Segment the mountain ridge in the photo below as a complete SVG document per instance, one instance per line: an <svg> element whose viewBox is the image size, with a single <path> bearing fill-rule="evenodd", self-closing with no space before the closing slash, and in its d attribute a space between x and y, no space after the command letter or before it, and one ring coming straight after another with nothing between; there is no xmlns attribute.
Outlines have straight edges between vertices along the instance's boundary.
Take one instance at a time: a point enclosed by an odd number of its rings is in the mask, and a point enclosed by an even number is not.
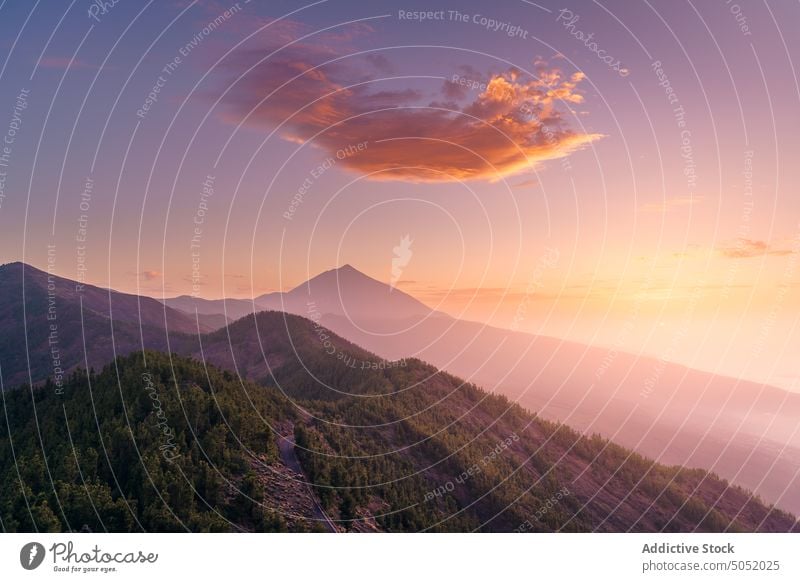
<svg viewBox="0 0 800 582"><path fill-rule="evenodd" d="M4 327L0 340L0 353L4 384L11 385L29 381L38 382L53 374L56 368L68 373L76 365L102 366L120 353L124 354L145 347L167 350L169 333L184 334L206 333L210 328L181 311L173 309L152 298L125 293L73 281L19 262L0 265L0 319Z"/></svg>
<svg viewBox="0 0 800 582"><path fill-rule="evenodd" d="M796 518L703 471L659 465L595 436L587 437L540 419L517 406L417 361L365 374L392 387L367 399L346 396L330 402L287 399L290 385L257 386L204 362L156 352L140 352L118 358L97 373L73 373L60 396L49 382L31 391L10 391L3 400L5 430L0 430L0 479L21 485L0 490L0 514L5 531L319 531L322 522L314 504L338 531L798 531ZM271 319L289 318L313 338L311 323L296 316L272 313ZM290 463L280 449L292 433L298 465ZM105 461L96 452L98 430L106 454ZM314 499L301 492L303 480L308 480ZM90 389L93 395L91 411L84 405ZM38 413L34 420L29 402L32 397ZM14 434L13 456L7 434Z"/></svg>
<svg viewBox="0 0 800 582"><path fill-rule="evenodd" d="M300 315L315 322L314 342L325 343L318 330L327 328L389 362L415 356L506 396L552 420L563 421L585 432L597 432L663 462L711 468L757 491L791 509L800 509L800 498L791 487L800 469L800 447L783 435L792 430L797 399L774 387L762 390L751 384L668 366L662 371L659 387L647 400L642 400L635 378L645 379L652 370L648 360L620 353L599 379L595 372L602 367L606 351L541 336L532 336L441 316L359 320L322 313L325 304L336 310L338 297L316 304L316 310L309 310L305 285L296 286ZM261 383L270 379L270 364L292 357L291 349L264 355L260 328L270 317L251 313L205 337L204 346L198 345L198 338L162 329L145 329L144 346L162 351L168 349L210 361ZM92 339L89 365L101 366L115 356L142 348L139 325L116 321L114 327L116 350L111 350L109 321L90 312L84 325L90 330L108 330ZM52 373L52 364L41 337L31 364L36 382ZM307 377L303 366L294 365L290 374L303 386L302 395L326 398L333 396ZM17 376L7 360L1 363L6 387L28 380L25 359L17 359ZM360 384L345 361L325 373ZM338 268L324 272L322 291L338 290ZM7 344L19 351L21 327L16 334L6 334ZM82 364L83 348L80 342L73 346L73 365ZM782 411L781 422L760 412ZM74 315L73 326L80 327L80 314ZM348 393L350 389L342 384L339 392ZM374 285L386 285L365 276ZM678 404L664 405L670 398ZM350 353L337 348L336 354Z"/></svg>
<svg viewBox="0 0 800 582"><path fill-rule="evenodd" d="M795 433L796 419L800 414L800 396L780 388L714 374L649 357L537 335L461 320L430 310L427 315L416 313L408 317L380 317L378 313L345 313L334 304L339 290L329 284L326 291L334 296L315 303L316 313L286 302L282 306L305 317L312 316L325 327L388 360L417 357L506 396L552 420L564 421L583 431L596 431L659 461L712 468L794 511L800 511L800 434ZM383 285L382 295L402 292L372 279L373 283ZM337 279L336 268L322 274L330 280ZM388 306L382 310L395 315Z"/></svg>

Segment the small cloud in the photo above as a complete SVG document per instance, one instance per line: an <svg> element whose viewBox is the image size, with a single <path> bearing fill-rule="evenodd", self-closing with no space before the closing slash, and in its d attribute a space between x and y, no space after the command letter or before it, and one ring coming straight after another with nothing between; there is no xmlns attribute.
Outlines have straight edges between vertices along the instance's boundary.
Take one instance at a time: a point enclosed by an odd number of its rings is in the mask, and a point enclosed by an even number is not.
<svg viewBox="0 0 800 582"><path fill-rule="evenodd" d="M791 249L785 249L775 248L765 241L744 238L740 238L732 245L722 247L718 249L723 257L735 259L744 258L750 258L769 255L774 256L784 256L792 253Z"/></svg>
<svg viewBox="0 0 800 582"><path fill-rule="evenodd" d="M145 270L140 273L140 275L144 280L149 281L159 278L163 274L159 271L155 270Z"/></svg>
<svg viewBox="0 0 800 582"><path fill-rule="evenodd" d="M682 196L665 199L661 202L643 204L639 208L639 212L648 212L665 213L671 210L690 206L701 203L704 197L702 196Z"/></svg>

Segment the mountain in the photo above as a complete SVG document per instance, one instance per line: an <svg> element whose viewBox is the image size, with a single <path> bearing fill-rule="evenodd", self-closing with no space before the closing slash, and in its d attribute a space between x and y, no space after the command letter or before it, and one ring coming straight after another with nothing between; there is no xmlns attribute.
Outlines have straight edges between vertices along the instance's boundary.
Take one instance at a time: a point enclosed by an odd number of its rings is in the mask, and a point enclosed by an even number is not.
<svg viewBox="0 0 800 582"><path fill-rule="evenodd" d="M185 295L161 300L164 304L194 317L195 313L207 318L203 321L214 329L219 329L231 322L259 311L271 310L291 313L316 320L323 315L336 315L352 319L368 326L370 321L413 319L420 320L431 314L431 309L409 295L367 276L348 264L339 268L326 271L285 293L275 292L262 295L252 300L226 299L211 300Z"/></svg>
<svg viewBox="0 0 800 582"><path fill-rule="evenodd" d="M206 317L205 322L215 329L219 329L233 321L262 310L250 300L226 299L211 300L185 295L164 299L161 302L172 308L193 316L197 314Z"/></svg>
<svg viewBox="0 0 800 582"><path fill-rule="evenodd" d="M432 439L431 430L438 435L441 428L463 420L461 413L477 414L480 419L474 426L495 427L499 404L492 408L491 402L506 402L480 392L469 402L453 401L452 394L459 392L464 383L412 359L398 361L394 356L386 357L395 348L405 357L416 344L429 360L442 359L446 365L472 366L466 376L473 381L488 369L502 366L505 372L494 377L495 386L509 391L520 385L526 387L513 398L531 410L544 410L549 418L563 417L589 434L603 430L615 419L613 413L622 404L637 394L625 381L627 356L621 353L609 364L601 350L585 362L575 357L578 349L592 350L584 346L570 345L566 353L555 350L565 342L493 329L435 314L420 320L417 306L411 320L389 318L369 320L378 334L352 328L354 322L340 315L313 313L317 322L279 312L265 312L243 318L216 332L192 335L155 325L158 320L152 313L160 313L168 322L177 321L179 330L187 330L193 321L188 316L148 299L90 287L91 310L84 305L83 324L80 315L80 296L77 305L62 298L72 298L69 287L76 284L55 277L52 281L57 307L60 357L65 370L71 359L77 364L81 362L66 348L68 339L80 358L84 358L82 337L73 330L82 328L87 340L89 365L96 368L122 354L139 351L143 340L146 348L166 350L219 366L231 372L220 372L224 378L252 393L254 389L250 381L257 381L263 389L277 391L297 410L304 422L310 418L312 432L302 437L303 422L299 430L300 438L316 439L317 432L325 437L321 446L335 448L342 437L331 427L353 425L345 418L365 414L369 420L363 423L377 428L392 426L405 427L402 434L364 431L357 439L359 447L368 447L370 438L393 448L411 433L426 443ZM20 316L23 311L21 287L23 267L11 265L0 269L3 305L0 316L9 334L4 334L0 362L6 387L14 385L8 370L16 364L23 371L25 337L30 347L30 359L44 377L52 375L52 359L47 336L37 337L47 322L47 275L24 266L28 327L27 332ZM697 438L691 423L677 423L668 411L660 417L640 402L633 415L616 417L616 423L605 432L615 440L629 438L629 431L656 419L653 431L662 437L660 451L673 445L676 453L682 452L675 442L681 443L683 454L711 451L721 446L712 440L731 436L730 444L720 449L740 455L738 447L743 430L730 435L720 430L719 437L714 436L718 426L706 421L706 426L714 429ZM753 486L760 487L794 475L781 455L792 448L782 447L765 461L761 456L766 439L754 439L755 446L746 455L747 462L757 462L755 470L735 456L730 461L733 467L745 467L733 479L738 483L754 477L761 481ZM731 407L726 407L724 399L700 403L705 412L712 406L727 415L753 407L752 392L729 391ZM669 368L662 366L659 370L662 386L674 389L673 399L683 395L685 378L675 378ZM706 476L704 472L687 472L679 475L701 475L695 483L700 489L710 481L723 484L716 489L722 499L728 499L729 491L739 491L738 487L727 487L715 477ZM756 404L780 411L769 399L779 396L783 405L791 401L785 393L771 389L760 392L770 397L756 400ZM312 496L295 490L291 495L318 517L317 505ZM438 420L419 426L409 433L409 419L423 418L430 410ZM309 475L314 475L319 462L298 450L296 457L308 465ZM329 321L348 331L347 340L320 324ZM598 469L589 461L575 478L579 481ZM112 321L103 314L104 298L109 298L108 311L113 305L113 343L111 339ZM399 405L387 405L385 398L405 394L413 398L411 402L398 398ZM61 396L51 382L34 392L39 395L51 393ZM137 322L139 304L144 306L147 324L140 327ZM715 460L726 458L717 454L706 466L724 469L730 468ZM83 386L86 377L80 374L69 378L71 385ZM796 490L788 487L789 495L776 495L784 507ZM553 403L570 402L571 397L574 409L559 410ZM291 456L293 449L283 440L278 443L280 450ZM597 375L599 369L603 369L602 382L593 381L587 370ZM328 483L333 477L324 471L318 475L322 483ZM417 376L423 378L437 378L436 382L411 382ZM381 337L380 324L390 333L403 332L397 335ZM653 389L649 395L655 403L663 396ZM380 349L367 351L359 346L375 344ZM285 418L275 418L277 426L286 428ZM562 426L558 433L579 436ZM544 427L550 426L546 420L532 416ZM392 301L396 292L405 305L400 291L390 290ZM437 333L447 341L430 341ZM336 418L336 423L329 427L326 418ZM354 276L355 281L372 280L363 276ZM27 381L27 374L23 373L17 383ZM293 466L291 457L280 461ZM14 399L27 392L14 391ZM424 386L424 394L418 395L418 386ZM326 494L317 490L316 496L322 499ZM756 528L754 521L742 529ZM116 408L114 414L127 411L123 408ZM602 440L604 448L615 446ZM266 479L265 473L256 471L261 479ZM561 367L553 366L560 360L565 360ZM366 310L370 316L375 316L375 310ZM644 472L641 478L646 481L649 473ZM119 304L122 318L116 317ZM616 473L612 471L608 476L612 481ZM611 527L600 519L601 527ZM169 383L169 375L164 375L164 382ZM336 305L329 301L318 305ZM625 488L615 485L618 493ZM138 309L132 308L131 297ZM331 289L323 284L319 289ZM695 396L704 392L696 389ZM174 354L175 361L183 361ZM22 419L28 413L20 412ZM597 488L604 482L595 482ZM278 484L276 476L271 482ZM711 496L704 503L711 503ZM567 447L563 453L573 450Z"/></svg>
<svg viewBox="0 0 800 582"><path fill-rule="evenodd" d="M334 400L347 395L391 392L391 386L364 373L363 366L376 360L374 355L304 318L280 312L270 311L243 318L223 329L200 337L183 337L172 346L176 351L234 372L239 376L267 385L278 385L288 397L301 399Z"/></svg>
<svg viewBox="0 0 800 582"><path fill-rule="evenodd" d="M800 432L796 431L796 420L800 415L800 396L777 388L707 373L654 358L492 327L479 323L455 319L430 309L400 290L370 278L349 266L323 273L287 293L262 296L254 301L263 308L280 309L314 319L334 332L388 360L416 357L508 397L552 420L564 422L582 431L595 432L662 462L711 469L794 512L800 512Z"/></svg>
<svg viewBox="0 0 800 582"><path fill-rule="evenodd" d="M364 382L364 371L372 368L364 363L374 361L376 356L338 337L318 325L280 313L260 313L256 318L244 318L228 328L203 337L203 352L195 350L194 355L225 367L238 366L237 370L247 377L260 379L262 383L279 385L284 393L293 398L311 398L327 400L337 400L347 395L360 394L371 392L386 394L392 389L377 380ZM769 475L767 466L761 465L755 476L759 479ZM684 451L692 451L692 444L683 439ZM701 450L711 446L710 438L704 444L701 437ZM378 359L379 363L392 367L392 361ZM466 342L473 336L464 336ZM734 455L731 462L738 461Z"/></svg>
<svg viewBox="0 0 800 582"><path fill-rule="evenodd" d="M285 293L271 293L257 297L254 301L263 310L273 310L291 313L314 319L323 315L336 315L366 324L368 330L370 321L415 319L420 320L431 314L431 309L409 295L367 276L349 265L326 271Z"/></svg>
<svg viewBox="0 0 800 582"><path fill-rule="evenodd" d="M198 334L198 323L194 317L168 307L153 299L77 283L45 272L19 262L0 266L0 365L4 385L11 386L24 382L39 382L61 370L67 372L76 366L103 366L117 355L145 348L164 350L168 348L167 333ZM199 332L210 331L208 326L200 324Z"/></svg>
<svg viewBox="0 0 800 582"><path fill-rule="evenodd" d="M659 465L598 437L584 437L564 426L539 419L518 406L413 359L400 365L363 369L363 391L329 400L297 400L284 394L301 392L292 379L260 387L198 360L148 351L118 358L99 373L71 375L58 395L50 382L36 389L5 391L0 425L0 478L8 485L0 490L0 523L5 531L649 531L797 531L796 519L704 471ZM317 354L312 366L317 372L340 359L315 340L317 329L307 320L282 314L267 314L263 322L282 352L302 335L313 340L303 351ZM327 332L339 350L348 344ZM344 353L355 362L365 353ZM275 365L277 375L289 361Z"/></svg>
<svg viewBox="0 0 800 582"><path fill-rule="evenodd" d="M707 373L657 359L540 336L536 336L448 318L430 317L422 322L372 321L370 333L346 318L325 315L319 322L337 333L387 359L415 356L503 395L551 420L564 422L581 431L600 434L659 461L709 469L760 494L790 511L800 511L800 434L796 430L800 409L800 395L769 386Z"/></svg>

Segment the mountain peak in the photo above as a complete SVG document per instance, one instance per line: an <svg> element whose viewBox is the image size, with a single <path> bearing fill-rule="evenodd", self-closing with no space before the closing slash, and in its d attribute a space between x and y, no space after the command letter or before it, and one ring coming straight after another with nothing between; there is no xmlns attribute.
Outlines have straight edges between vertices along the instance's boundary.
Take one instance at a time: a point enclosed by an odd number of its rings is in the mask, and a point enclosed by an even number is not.
<svg viewBox="0 0 800 582"><path fill-rule="evenodd" d="M358 269L348 263L336 268L322 273L322 274L329 273L337 275L339 277L363 277L361 278L376 280L374 279Z"/></svg>
<svg viewBox="0 0 800 582"><path fill-rule="evenodd" d="M349 264L344 265L325 271L298 285L286 293L265 295L255 299L260 309L272 309L290 312L306 317L315 313L342 316L362 322L385 318L396 319L419 318L428 316L431 312L430 308L411 296L398 290L394 290L386 283L369 276Z"/></svg>
<svg viewBox="0 0 800 582"><path fill-rule="evenodd" d="M15 261L0 265L0 273L8 274L13 273L20 273L24 270L27 270L33 273L42 271L28 264L19 261Z"/></svg>
<svg viewBox="0 0 800 582"><path fill-rule="evenodd" d="M295 289L306 288L315 282L320 284L325 283L340 286L346 283L359 284L369 284L377 286L387 286L385 283L366 274L348 263L336 268L330 269L322 272L317 275L312 277L307 281L295 287Z"/></svg>
<svg viewBox="0 0 800 582"><path fill-rule="evenodd" d="M11 262L0 265L0 269L15 268L17 268L24 265L25 264L19 261L14 261L12 262Z"/></svg>

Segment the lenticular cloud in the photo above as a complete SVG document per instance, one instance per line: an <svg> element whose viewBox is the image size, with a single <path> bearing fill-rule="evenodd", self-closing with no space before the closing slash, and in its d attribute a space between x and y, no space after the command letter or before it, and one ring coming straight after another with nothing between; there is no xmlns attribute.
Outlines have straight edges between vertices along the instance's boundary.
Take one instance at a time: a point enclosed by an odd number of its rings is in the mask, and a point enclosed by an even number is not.
<svg viewBox="0 0 800 582"><path fill-rule="evenodd" d="M545 160L562 158L602 136L571 129L562 117L562 110L583 100L577 86L585 79L581 73L566 75L558 69L538 65L532 75L513 68L487 77L485 82L468 89L449 79L441 90L444 101L425 102L419 91L397 87L391 79L375 80L360 78L333 52L301 45L266 58L261 54L251 53L240 61L241 77L226 91L227 115L232 122L275 128L284 139L321 148L333 153L354 144L370 144L356 155L346 157L341 165L379 180L435 181L479 179L495 180L527 170Z"/></svg>

